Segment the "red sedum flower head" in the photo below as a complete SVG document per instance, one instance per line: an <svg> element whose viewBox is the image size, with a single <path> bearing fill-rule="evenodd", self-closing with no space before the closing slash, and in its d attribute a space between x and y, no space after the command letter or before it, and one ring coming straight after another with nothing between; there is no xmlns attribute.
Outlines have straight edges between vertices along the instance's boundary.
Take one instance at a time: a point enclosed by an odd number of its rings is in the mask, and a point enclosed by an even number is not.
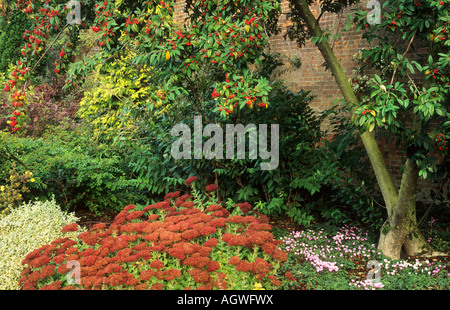
<svg viewBox="0 0 450 310"><path fill-rule="evenodd" d="M155 260L150 263L150 267L158 270L163 268L164 267L164 263L161 261L159 260Z"/></svg>
<svg viewBox="0 0 450 310"><path fill-rule="evenodd" d="M190 186L192 182L196 181L197 179L197 177L193 176L191 177L190 177L185 180L185 184L188 186Z"/></svg>
<svg viewBox="0 0 450 310"><path fill-rule="evenodd" d="M205 191L212 192L218 189L218 186L214 184L209 184L211 185L207 185L205 189L207 190Z"/></svg>

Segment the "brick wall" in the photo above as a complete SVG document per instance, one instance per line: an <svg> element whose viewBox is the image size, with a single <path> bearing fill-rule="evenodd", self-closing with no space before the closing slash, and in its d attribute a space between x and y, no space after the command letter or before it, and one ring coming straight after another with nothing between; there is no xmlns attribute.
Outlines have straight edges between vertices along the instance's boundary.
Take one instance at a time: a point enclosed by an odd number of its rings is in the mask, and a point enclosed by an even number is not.
<svg viewBox="0 0 450 310"><path fill-rule="evenodd" d="M279 21L282 32L275 36L271 37L269 47L272 52L279 52L285 57L284 66L278 69L278 75L293 92L301 89L309 90L314 97L311 105L314 111L320 112L334 105L336 99L342 99L340 91L330 71L326 71L323 65L324 59L317 47L312 42L306 42L305 46L299 49L295 41L284 40L283 36L289 23L284 14L282 14ZM368 44L355 29L342 32L340 37L335 40L331 39L336 32L345 29L348 14L355 6L336 14L323 14L320 20L320 26L324 29L331 29L330 43L347 76L351 78L353 69L356 65L352 57L362 48L368 47ZM381 141L379 145L386 161L387 166L393 176L395 185L399 187L401 179L401 166L407 155L395 148L394 144L389 145ZM418 186L418 200L429 200L429 193L431 188L435 189L437 185L420 180ZM183 22L185 17L184 8L184 0L178 0L174 10L177 22ZM318 0L311 7L313 14L317 17L320 12ZM282 12L285 13L289 11L288 1L284 0L281 3ZM301 66L298 68L287 59L293 60L297 58L301 60ZM365 8L367 2L361 1L358 8ZM329 121L324 121L323 129L329 128Z"/></svg>
<svg viewBox="0 0 450 310"><path fill-rule="evenodd" d="M323 66L324 60L320 52L312 42L307 42L300 50L295 42L284 40L283 35L289 23L283 14L280 19L281 33L271 38L270 42L271 49L275 52L279 52L284 54L289 58L299 58L301 62L301 66L299 70L286 61L286 68L280 68L280 70L286 70L283 74L283 79L288 86L293 90L305 89L310 91L314 95L314 99L312 103L312 108L317 111L322 111L331 107L336 99L342 98L340 91L330 71ZM354 29L342 33L341 37L333 41L332 36L341 29L345 28L347 10L339 14L325 14L321 17L320 22L322 29L328 29L332 30L331 45L347 76L351 76L352 70L355 64L351 57L360 49L368 45L361 39ZM312 12L317 17L320 12L318 4L312 6ZM283 1L281 6L284 13L290 9L287 1ZM329 123L325 123L325 128Z"/></svg>

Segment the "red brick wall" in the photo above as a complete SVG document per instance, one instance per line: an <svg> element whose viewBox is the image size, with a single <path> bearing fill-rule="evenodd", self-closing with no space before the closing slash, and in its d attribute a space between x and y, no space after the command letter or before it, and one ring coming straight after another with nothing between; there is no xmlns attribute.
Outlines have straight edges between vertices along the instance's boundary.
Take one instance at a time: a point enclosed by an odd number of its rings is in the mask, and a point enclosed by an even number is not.
<svg viewBox="0 0 450 310"><path fill-rule="evenodd" d="M284 40L283 35L289 22L285 18L284 13L280 21L280 25L282 29L282 33L270 39L272 51L282 53L291 58L299 57L301 64L301 68L297 69L287 63L286 69L288 70L283 74L283 80L293 91L302 89L309 90L314 95L314 99L312 103L312 108L317 111L322 111L331 107L336 99L342 98L340 91L330 71L323 66L324 60L320 52L314 44L310 42L306 42L305 46L299 49L296 43ZM342 33L340 38L334 41L330 38L330 42L337 57L346 74L350 77L353 69L356 64L352 59L353 55L361 48L367 46L367 43L363 41L353 28L350 30ZM321 17L320 22L322 29L330 29L333 35L338 31L345 28L347 10L339 14L325 14ZM313 14L317 17L320 12L318 3L312 7ZM288 1L282 1L282 8L283 12L289 11Z"/></svg>
<svg viewBox="0 0 450 310"><path fill-rule="evenodd" d="M177 0L174 9L175 13L174 11L175 18L177 22L181 22L183 21L185 16L186 16L184 12L184 0Z"/></svg>
<svg viewBox="0 0 450 310"><path fill-rule="evenodd" d="M310 42L306 42L305 46L300 49L295 41L284 40L283 36L289 23L282 13L279 23L283 32L275 36L271 37L269 47L272 52L279 52L285 56L284 66L278 69L279 76L292 91L309 90L314 97L311 105L314 110L319 112L329 108L334 105L336 99L342 99L340 91L330 71L326 71L323 65L324 59L315 45ZM336 55L348 77L352 77L352 71L356 64L352 57L361 49L369 45L353 27L347 31L343 31L338 39L333 40L333 35L337 32L345 29L348 13L351 12L351 7L338 14L323 14L320 20L320 27L331 30L330 42ZM393 146L380 142L380 148L386 160L387 167L392 173L396 186L399 187L401 179L400 168L407 156ZM430 188L437 188L430 182L420 181L418 187L418 199L428 201ZM184 5L184 0L178 0L175 9L176 20L181 23L186 15L183 13ZM289 11L288 1L284 0L280 3L284 14ZM317 0L316 4L311 6L313 14L317 17L319 13L319 5ZM300 68L295 67L287 59L300 59L301 63ZM367 2L361 1L359 8L365 8ZM329 126L329 122L325 121L323 125L323 130Z"/></svg>

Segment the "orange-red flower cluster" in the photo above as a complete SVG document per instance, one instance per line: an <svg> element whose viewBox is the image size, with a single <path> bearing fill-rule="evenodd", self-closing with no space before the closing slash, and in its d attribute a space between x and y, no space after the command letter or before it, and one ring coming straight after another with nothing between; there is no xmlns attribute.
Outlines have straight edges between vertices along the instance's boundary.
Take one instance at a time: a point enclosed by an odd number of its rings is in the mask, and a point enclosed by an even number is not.
<svg viewBox="0 0 450 310"><path fill-rule="evenodd" d="M286 260L286 253L278 248L279 243L269 231L271 227L265 217L235 215L231 216L226 208L218 204L211 205L202 210L196 207L190 196L174 192L166 195L165 200L139 210L133 205L126 206L115 218L109 226L103 223L94 225L91 229L78 235L78 242L67 238L60 238L29 253L22 263L25 267L20 280L23 289L59 289L68 284L62 280L72 268L66 262L75 261L80 264L81 284L71 284L72 288L97 289L116 287L139 289L161 289L175 286L176 279L183 277L197 289L226 288L232 287L225 276L231 269L254 276L257 280L276 285L278 280L273 276L274 264ZM263 258L258 256L250 261L248 257L242 257L243 248L248 248L251 253L256 247ZM77 223L65 226L62 231L76 231L78 227ZM232 257L223 257L224 247L228 247ZM55 279L54 283L42 287L42 283L48 283L48 279ZM191 177L188 183L195 181ZM142 268L136 273L136 268Z"/></svg>

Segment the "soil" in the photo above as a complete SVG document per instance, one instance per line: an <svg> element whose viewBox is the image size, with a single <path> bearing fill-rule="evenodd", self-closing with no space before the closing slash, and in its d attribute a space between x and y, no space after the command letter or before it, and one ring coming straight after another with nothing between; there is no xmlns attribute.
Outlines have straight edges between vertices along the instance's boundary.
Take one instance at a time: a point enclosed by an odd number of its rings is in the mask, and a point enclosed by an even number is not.
<svg viewBox="0 0 450 310"><path fill-rule="evenodd" d="M98 215L88 210L84 209L78 209L80 210L75 210L75 216L79 218L78 224L82 227L89 229L94 225L98 223L102 223L111 224L117 214L118 213L110 212L104 212L100 215Z"/></svg>

